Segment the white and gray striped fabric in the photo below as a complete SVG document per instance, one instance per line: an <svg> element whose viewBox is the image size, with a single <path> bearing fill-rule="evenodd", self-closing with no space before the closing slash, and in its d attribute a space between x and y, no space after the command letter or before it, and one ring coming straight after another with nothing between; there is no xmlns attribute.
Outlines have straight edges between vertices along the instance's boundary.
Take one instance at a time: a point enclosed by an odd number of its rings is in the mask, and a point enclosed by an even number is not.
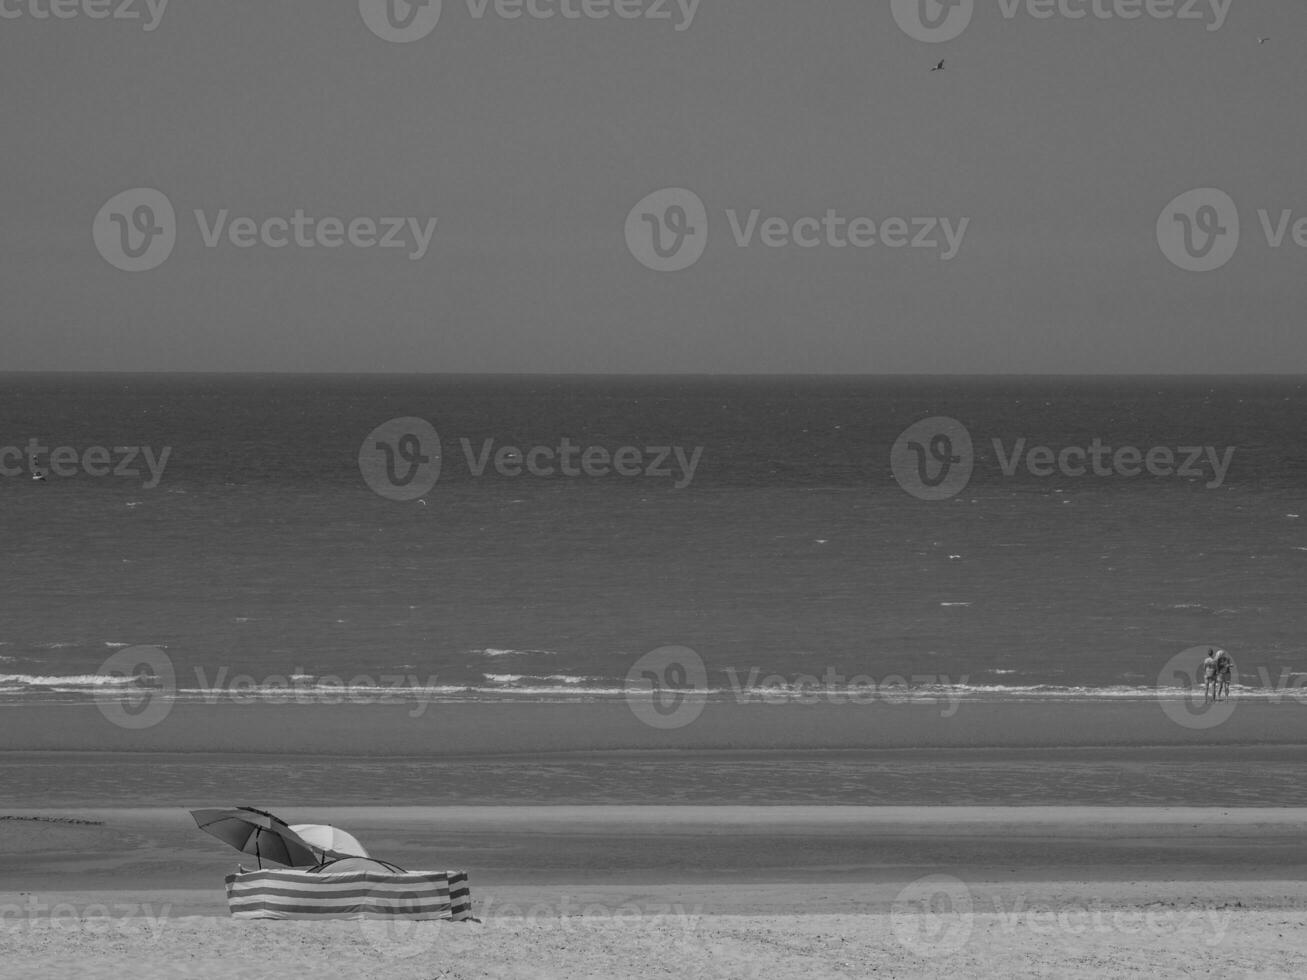
<svg viewBox="0 0 1307 980"><path fill-rule="evenodd" d="M333 873L316 873L292 869L270 869L251 871L242 870L225 878L229 908L235 918L344 918L391 917L463 920L471 917L470 890L465 872L421 872L387 873L368 871Z"/></svg>

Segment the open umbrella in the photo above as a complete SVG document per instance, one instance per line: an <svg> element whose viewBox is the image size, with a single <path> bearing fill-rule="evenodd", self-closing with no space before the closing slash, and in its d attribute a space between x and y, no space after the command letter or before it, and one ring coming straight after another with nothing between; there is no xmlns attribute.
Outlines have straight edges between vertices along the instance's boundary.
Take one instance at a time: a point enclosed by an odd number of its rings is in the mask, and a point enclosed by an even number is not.
<svg viewBox="0 0 1307 980"><path fill-rule="evenodd" d="M310 867L319 863L320 855L284 822L270 813L250 807L241 806L232 808L211 808L190 811L198 827L241 852L255 855L261 868L264 859L292 867Z"/></svg>
<svg viewBox="0 0 1307 980"><path fill-rule="evenodd" d="M344 830L329 825L297 824L290 828L305 841L323 853L325 859L330 856L341 857L370 857L367 851L355 837Z"/></svg>

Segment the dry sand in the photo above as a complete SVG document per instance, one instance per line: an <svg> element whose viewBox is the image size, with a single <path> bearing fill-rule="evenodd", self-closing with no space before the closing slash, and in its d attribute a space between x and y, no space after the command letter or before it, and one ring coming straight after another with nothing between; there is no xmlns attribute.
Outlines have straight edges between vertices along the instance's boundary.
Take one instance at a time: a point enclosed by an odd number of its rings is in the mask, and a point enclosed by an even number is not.
<svg viewBox="0 0 1307 980"><path fill-rule="evenodd" d="M614 908L616 914L560 916L558 908L505 917L489 915L481 923L271 922L212 917L129 918L83 905L81 918L64 911L52 918L8 920L0 927L6 976L29 978L159 978L418 978L540 977L545 978L727 977L731 978L900 977L1100 977L1107 976L1300 977L1307 974L1307 912L1301 904L1235 908L1202 901L1203 883L1185 889L1195 896L1176 902L1119 894L1111 901L1089 886L1068 882L1021 894L977 893L974 912L933 915L925 912L789 915L709 915L677 912L674 901L640 915ZM790 893L789 885L775 884L752 892L767 905ZM998 912L987 900L999 896Z"/></svg>
<svg viewBox="0 0 1307 980"><path fill-rule="evenodd" d="M1307 976L1307 884L1302 879L1307 810L1286 808L890 807L370 807L284 810L289 819L317 818L359 831L367 840L420 857L451 853L451 841L475 831L502 851L469 868L477 923L234 921L226 913L220 877L238 858L195 830L181 809L8 811L0 827L0 975L19 978L354 977L416 978L854 977ZM1214 870L1192 856L1217 850L1231 860ZM515 879L516 867L536 869Z"/></svg>

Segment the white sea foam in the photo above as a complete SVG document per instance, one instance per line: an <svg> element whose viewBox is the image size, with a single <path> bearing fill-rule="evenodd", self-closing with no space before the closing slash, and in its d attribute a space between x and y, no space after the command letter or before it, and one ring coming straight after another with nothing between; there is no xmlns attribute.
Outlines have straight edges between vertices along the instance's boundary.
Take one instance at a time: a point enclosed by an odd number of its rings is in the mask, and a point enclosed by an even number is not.
<svg viewBox="0 0 1307 980"><path fill-rule="evenodd" d="M114 676L95 674L59 675L0 674L0 684L27 687L46 687L73 690L77 689L138 684L140 680L136 677Z"/></svg>
<svg viewBox="0 0 1307 980"><path fill-rule="evenodd" d="M165 692L136 678L93 674L54 675L0 674L0 694L12 699L26 695L47 696L53 693L91 697L120 688L149 686L157 694L183 700L265 700L272 704L293 701L332 703L349 697L385 701L451 701L531 698L566 701L618 699L650 696L648 691L637 692L596 676L488 673L480 684L396 684L360 675L368 683L351 683L350 678L297 674L281 681L233 691L183 687ZM938 699L980 702L1037 701L1101 701L1190 700L1200 696L1196 690L1176 687L1161 688L1130 684L1096 687L1047 684L1023 685L995 684L934 684L897 686L875 690L876 700L929 703ZM786 689L771 686L739 689L721 686L702 693L709 701L733 701L744 695L773 701L812 697L813 689L799 684ZM1236 697L1251 700L1307 699L1307 686L1285 691L1283 687L1234 684ZM987 672L999 676L1016 672L999 668ZM1289 672L1287 678L1307 677L1307 672Z"/></svg>

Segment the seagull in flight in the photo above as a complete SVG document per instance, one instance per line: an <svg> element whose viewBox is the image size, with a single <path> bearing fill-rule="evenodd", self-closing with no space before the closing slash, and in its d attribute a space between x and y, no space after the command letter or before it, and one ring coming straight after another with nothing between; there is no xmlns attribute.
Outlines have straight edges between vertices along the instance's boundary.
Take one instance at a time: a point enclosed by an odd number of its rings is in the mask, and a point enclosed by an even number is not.
<svg viewBox="0 0 1307 980"><path fill-rule="evenodd" d="M941 59L936 66L929 70L932 72L945 70L945 60Z"/></svg>
<svg viewBox="0 0 1307 980"><path fill-rule="evenodd" d="M1259 37L1258 40L1259 45L1263 45L1271 39L1268 37Z"/></svg>

